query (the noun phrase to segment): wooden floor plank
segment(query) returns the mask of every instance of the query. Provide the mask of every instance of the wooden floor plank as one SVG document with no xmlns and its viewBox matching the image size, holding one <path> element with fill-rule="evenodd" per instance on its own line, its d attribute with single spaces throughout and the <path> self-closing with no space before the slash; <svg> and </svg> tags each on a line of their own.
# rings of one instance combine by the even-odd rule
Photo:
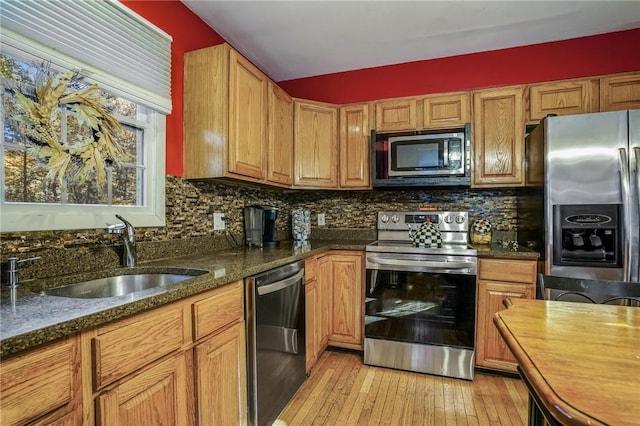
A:
<svg viewBox="0 0 640 426">
<path fill-rule="evenodd" d="M 324 425 L 328 426 L 403 425 L 457 425 L 482 426 L 526 424 L 527 416 L 528 392 L 522 381 L 516 378 L 478 374 L 470 381 L 363 365 L 360 353 L 332 350 L 326 350 L 314 366 L 310 376 L 294 396 L 277 420 L 275 424 L 291 426 Z"/>
</svg>

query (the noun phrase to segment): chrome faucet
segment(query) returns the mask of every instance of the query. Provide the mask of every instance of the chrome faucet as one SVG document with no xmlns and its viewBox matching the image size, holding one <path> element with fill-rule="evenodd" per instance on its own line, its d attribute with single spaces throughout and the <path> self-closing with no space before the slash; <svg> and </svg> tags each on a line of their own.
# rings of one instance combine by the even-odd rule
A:
<svg viewBox="0 0 640 426">
<path fill-rule="evenodd" d="M 106 228 L 110 234 L 114 234 L 123 235 L 124 251 L 122 260 L 123 266 L 130 267 L 135 267 L 137 262 L 136 244 L 135 235 L 135 229 L 132 224 L 116 213 L 116 217 L 124 223 L 122 224 L 116 224 L 110 225 Z"/>
</svg>

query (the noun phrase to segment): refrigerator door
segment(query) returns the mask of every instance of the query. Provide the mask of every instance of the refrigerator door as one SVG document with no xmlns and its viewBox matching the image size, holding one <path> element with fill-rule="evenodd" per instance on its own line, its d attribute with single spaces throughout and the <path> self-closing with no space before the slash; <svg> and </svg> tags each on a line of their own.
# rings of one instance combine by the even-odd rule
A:
<svg viewBox="0 0 640 426">
<path fill-rule="evenodd" d="M 554 224 L 554 212 L 559 210 L 553 206 L 588 204 L 623 204 L 623 179 L 621 170 L 619 149 L 628 150 L 628 111 L 622 111 L 554 117 L 545 118 L 545 164 L 547 172 L 545 179 L 546 192 L 545 196 L 546 242 L 547 273 L 563 276 L 619 280 L 623 279 L 623 268 L 608 268 L 554 265 L 553 258 Z"/>
<path fill-rule="evenodd" d="M 631 202 L 630 235 L 630 267 L 631 277 L 630 281 L 636 282 L 640 282 L 640 110 L 630 110 L 629 115 L 629 161 Z"/>
</svg>

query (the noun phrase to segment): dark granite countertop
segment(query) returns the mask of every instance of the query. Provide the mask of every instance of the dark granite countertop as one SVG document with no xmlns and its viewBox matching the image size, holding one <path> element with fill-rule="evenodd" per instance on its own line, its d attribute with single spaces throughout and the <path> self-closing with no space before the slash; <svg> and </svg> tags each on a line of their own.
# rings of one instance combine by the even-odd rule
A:
<svg viewBox="0 0 640 426">
<path fill-rule="evenodd" d="M 363 250 L 371 240 L 329 240 L 315 240 L 303 246 L 284 241 L 278 248 L 226 250 L 145 262 L 136 268 L 134 272 L 167 272 L 166 268 L 178 268 L 203 271 L 207 273 L 166 287 L 151 289 L 124 296 L 94 299 L 84 299 L 49 296 L 32 290 L 38 283 L 25 284 L 14 304 L 5 295 L 0 304 L 0 357 L 4 357 L 71 334 L 97 326 L 234 282 L 249 276 L 332 249 L 345 250 Z M 478 257 L 524 259 L 538 259 L 539 253 L 523 247 L 515 250 L 494 245 L 477 245 Z M 39 284 L 43 288 L 52 287 L 109 276 L 133 272 L 124 268 L 119 268 L 55 278 Z"/>
<path fill-rule="evenodd" d="M 135 272 L 165 272 L 167 268 L 195 269 L 209 272 L 199 276 L 161 288 L 151 289 L 123 296 L 93 299 L 84 299 L 50 296 L 31 291 L 35 283 L 25 283 L 14 304 L 4 293 L 0 306 L 0 358 L 84 330 L 205 291 L 219 287 L 249 276 L 332 249 L 349 250 L 363 250 L 370 241 L 360 240 L 318 240 L 302 246 L 289 242 L 281 243 L 278 248 L 217 251 L 193 256 L 185 256 L 142 263 L 136 268 Z M 41 284 L 44 288 L 132 272 L 123 268 L 109 270 L 56 278 Z"/>
<path fill-rule="evenodd" d="M 478 257 L 485 258 L 499 258 L 519 260 L 537 260 L 540 256 L 539 252 L 533 250 L 525 247 L 518 247 L 517 249 L 513 249 L 510 247 L 503 247 L 496 243 L 492 244 L 477 244 L 473 245 L 477 251 Z"/>
</svg>

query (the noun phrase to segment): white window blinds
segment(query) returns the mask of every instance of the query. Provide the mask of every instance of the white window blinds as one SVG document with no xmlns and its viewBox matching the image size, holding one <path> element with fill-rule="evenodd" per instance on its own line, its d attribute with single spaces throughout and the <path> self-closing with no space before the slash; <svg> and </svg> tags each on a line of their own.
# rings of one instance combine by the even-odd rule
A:
<svg viewBox="0 0 640 426">
<path fill-rule="evenodd" d="M 126 96 L 132 100 L 149 106 L 163 113 L 171 113 L 171 37 L 118 2 L 107 0 L 64 1 L 58 0 L 2 0 L 0 7 L 0 41 L 4 45 L 50 61 L 65 68 L 76 69 L 80 66 L 89 79 L 95 81 L 105 89 Z"/>
</svg>

